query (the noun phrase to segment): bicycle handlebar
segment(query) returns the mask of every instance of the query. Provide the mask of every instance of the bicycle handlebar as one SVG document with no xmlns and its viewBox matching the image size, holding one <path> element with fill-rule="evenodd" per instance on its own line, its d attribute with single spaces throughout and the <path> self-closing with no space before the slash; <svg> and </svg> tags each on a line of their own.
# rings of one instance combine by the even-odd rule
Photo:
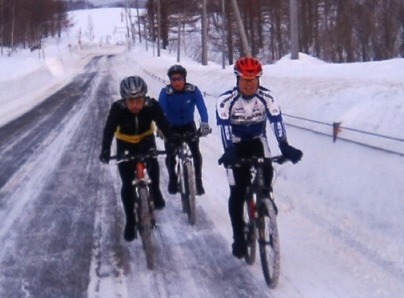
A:
<svg viewBox="0 0 404 298">
<path fill-rule="evenodd" d="M 233 166 L 235 167 L 239 167 L 245 165 L 251 166 L 252 165 L 266 164 L 273 163 L 282 164 L 290 160 L 288 159 L 282 155 L 278 155 L 269 158 L 267 157 L 262 157 L 254 156 L 246 158 L 240 158 L 235 162 Z"/>
<path fill-rule="evenodd" d="M 187 131 L 183 133 L 173 133 L 173 137 L 179 142 L 188 141 L 193 141 L 197 139 L 198 138 L 202 137 L 202 135 L 199 129 L 197 131 L 193 132 Z M 213 129 L 209 129 L 209 133 L 211 133 Z"/>
<path fill-rule="evenodd" d="M 156 157 L 159 155 L 167 154 L 166 153 L 166 151 L 162 150 L 150 150 L 149 152 L 145 153 L 141 153 L 133 155 L 134 154 L 129 154 L 128 152 L 124 152 L 124 154 L 110 156 L 110 160 L 117 160 L 117 163 L 129 161 L 143 160 Z"/>
</svg>

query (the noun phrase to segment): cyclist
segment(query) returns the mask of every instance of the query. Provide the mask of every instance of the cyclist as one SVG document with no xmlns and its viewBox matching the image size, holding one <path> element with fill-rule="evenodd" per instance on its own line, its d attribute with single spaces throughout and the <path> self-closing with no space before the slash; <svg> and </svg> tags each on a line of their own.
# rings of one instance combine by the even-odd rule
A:
<svg viewBox="0 0 404 298">
<path fill-rule="evenodd" d="M 246 245 L 244 237 L 243 205 L 247 186 L 250 182 L 250 173 L 248 167 L 230 167 L 240 158 L 253 156 L 262 157 L 269 157 L 270 152 L 266 136 L 266 119 L 271 123 L 281 151 L 285 157 L 296 163 L 302 158 L 302 152 L 288 144 L 280 108 L 269 90 L 260 85 L 259 78 L 262 74 L 262 66 L 258 59 L 248 57 L 242 57 L 234 64 L 234 72 L 236 76 L 236 87 L 226 92 L 219 97 L 216 109 L 217 123 L 220 129 L 224 148 L 224 153 L 219 160 L 219 164 L 223 164 L 227 169 L 227 173 L 229 178 L 230 194 L 228 205 L 233 232 L 232 254 L 236 257 L 241 258 L 246 254 Z M 271 189 L 272 168 L 269 164 L 264 170 L 264 175 L 267 186 L 268 194 Z"/>
<path fill-rule="evenodd" d="M 111 105 L 103 133 L 102 148 L 100 159 L 102 163 L 108 163 L 110 158 L 111 149 L 111 144 L 115 134 L 117 149 L 117 155 L 123 155 L 125 151 L 129 151 L 129 154 L 135 155 L 141 153 L 146 153 L 156 148 L 154 133 L 154 124 L 151 122 L 155 122 L 164 135 L 170 137 L 169 124 L 158 102 L 154 99 L 146 96 L 148 88 L 144 80 L 138 76 L 130 76 L 123 79 L 120 84 L 120 94 L 122 98 L 116 101 Z M 135 234 L 134 197 L 132 183 L 134 176 L 134 162 L 124 162 L 118 164 L 118 168 L 122 182 L 121 196 L 126 217 L 126 224 L 124 232 L 124 238 L 128 241 L 134 240 Z M 154 197 L 154 204 L 156 209 L 161 209 L 165 207 L 165 202 L 160 191 L 159 180 L 159 165 L 156 158 L 153 158 L 148 161 L 148 171 L 151 181 Z"/>
<path fill-rule="evenodd" d="M 197 129 L 194 119 L 195 106 L 199 113 L 201 120 L 199 129 L 202 136 L 206 136 L 210 130 L 208 122 L 208 114 L 203 97 L 197 86 L 186 82 L 187 71 L 182 65 L 174 65 L 169 68 L 167 74 L 171 82 L 161 90 L 159 97 L 159 101 L 171 126 L 171 130 L 173 134 L 183 134 L 189 132 L 197 133 Z M 196 194 L 202 196 L 205 192 L 202 181 L 202 158 L 199 147 L 199 139 L 195 138 L 187 141 L 193 157 L 195 172 Z M 175 170 L 176 165 L 175 156 L 175 147 L 168 146 L 165 142 L 165 147 L 167 151 L 166 164 L 169 175 L 169 179 L 168 190 L 171 195 L 177 193 L 177 178 Z"/>
</svg>

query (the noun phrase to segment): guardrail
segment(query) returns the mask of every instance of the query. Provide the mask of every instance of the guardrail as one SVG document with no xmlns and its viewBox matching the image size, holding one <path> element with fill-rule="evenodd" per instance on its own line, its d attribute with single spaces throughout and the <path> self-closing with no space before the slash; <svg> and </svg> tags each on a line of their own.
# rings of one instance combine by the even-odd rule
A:
<svg viewBox="0 0 404 298">
<path fill-rule="evenodd" d="M 285 124 L 291 126 L 327 136 L 329 136 L 335 142 L 339 139 L 374 149 L 398 155 L 404 156 L 404 139 L 399 137 L 395 137 L 377 133 L 361 130 L 354 128 L 343 126 L 341 122 L 337 122 L 329 123 L 283 113 Z"/>
</svg>

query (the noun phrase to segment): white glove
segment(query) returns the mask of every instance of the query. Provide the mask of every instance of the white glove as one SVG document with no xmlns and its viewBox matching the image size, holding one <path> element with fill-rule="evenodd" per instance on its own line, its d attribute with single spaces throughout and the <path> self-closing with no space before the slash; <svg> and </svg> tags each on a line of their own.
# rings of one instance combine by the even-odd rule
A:
<svg viewBox="0 0 404 298">
<path fill-rule="evenodd" d="M 204 122 L 203 121 L 200 125 L 199 130 L 202 137 L 207 136 L 210 132 L 211 130 L 208 123 Z"/>
</svg>

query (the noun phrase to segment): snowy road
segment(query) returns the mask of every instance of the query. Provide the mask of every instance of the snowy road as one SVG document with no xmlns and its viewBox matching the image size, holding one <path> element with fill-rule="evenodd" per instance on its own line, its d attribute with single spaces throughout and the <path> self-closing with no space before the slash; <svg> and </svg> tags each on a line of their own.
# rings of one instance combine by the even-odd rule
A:
<svg viewBox="0 0 404 298">
<path fill-rule="evenodd" d="M 324 297 L 324 292 L 329 297 L 399 297 L 404 291 L 403 206 L 400 194 L 404 193 L 404 186 L 398 184 L 393 177 L 403 177 L 403 158 L 344 143 L 333 144 L 330 140 L 312 133 L 289 128 L 290 140 L 305 152 L 304 159 L 297 167 L 289 164 L 279 168 L 275 190 L 280 212 L 279 218 L 282 258 L 281 276 L 278 288 L 270 291 L 266 286 L 258 262 L 250 267 L 230 255 L 230 225 L 227 213 L 228 188 L 225 173 L 216 163 L 222 150 L 214 122 L 214 98 L 207 98 L 208 108 L 214 133 L 201 141 L 204 160 L 204 176 L 206 195 L 198 198 L 197 225 L 191 228 L 181 210 L 179 198 L 166 192 L 167 175 L 162 162 L 161 185 L 168 206 L 157 214 L 158 227 L 154 234 L 156 251 L 155 270 L 147 270 L 144 256 L 139 241 L 127 243 L 122 239 L 124 220 L 119 194 L 119 180 L 115 165 L 104 166 L 98 160 L 101 133 L 110 104 L 116 96 L 117 80 L 123 75 L 115 73 L 128 61 L 121 58 L 104 56 L 93 59 L 88 65 L 85 72 L 30 113 L 0 129 L 0 297 Z M 397 188 L 397 197 L 387 198 L 383 202 L 377 199 L 382 191 L 378 185 Z M 157 94 L 162 83 L 149 77 L 140 68 L 135 70 L 146 78 L 152 93 Z M 367 185 L 360 185 L 362 180 L 375 182 Z M 382 173 L 373 178 L 374 169 Z M 338 190 L 328 193 L 333 184 Z M 315 163 L 317 171 L 311 171 Z M 345 170 L 346 175 L 337 175 Z"/>
<path fill-rule="evenodd" d="M 98 160 L 101 133 L 111 98 L 109 66 L 112 60 L 105 57 L 93 59 L 86 72 L 31 112 L 2 128 L 0 132 L 2 139 L 0 150 L 1 185 L 0 196 L 0 240 L 2 244 L 0 254 L 0 297 L 84 297 L 88 296 L 123 297 L 146 297 L 153 293 L 157 296 L 183 297 L 236 296 L 266 296 L 268 292 L 262 280 L 256 281 L 244 266 L 230 256 L 226 243 L 199 208 L 198 226 L 192 228 L 187 224 L 185 216 L 180 212 L 179 201 L 175 202 L 157 215 L 159 227 L 155 232 L 156 258 L 156 271 L 147 271 L 139 241 L 126 244 L 122 239 L 123 215 L 118 193 L 118 182 L 115 166 L 104 167 Z M 103 284 L 115 283 L 116 293 L 104 293 Z M 166 179 L 163 175 L 162 184 L 166 185 Z"/>
</svg>

